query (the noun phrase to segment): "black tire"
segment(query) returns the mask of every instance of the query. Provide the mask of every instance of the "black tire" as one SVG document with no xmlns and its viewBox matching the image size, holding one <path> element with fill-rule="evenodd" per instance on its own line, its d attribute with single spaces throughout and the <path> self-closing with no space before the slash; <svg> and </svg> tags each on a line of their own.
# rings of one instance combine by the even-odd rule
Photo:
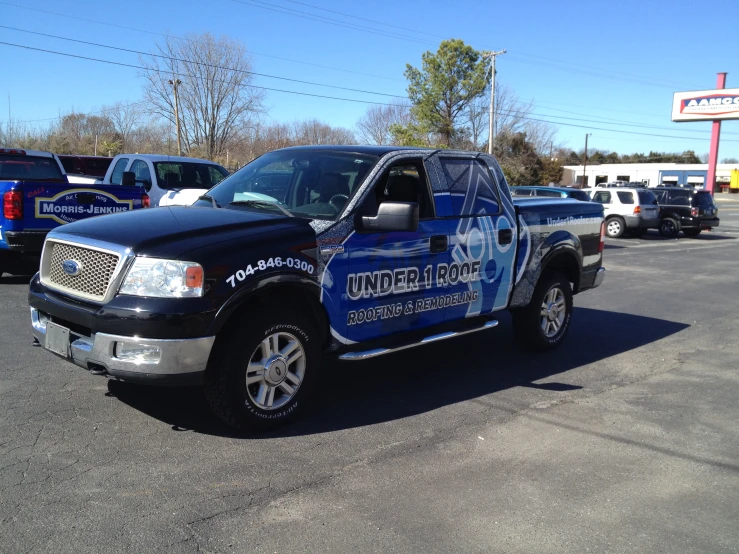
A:
<svg viewBox="0 0 739 554">
<path fill-rule="evenodd" d="M 660 235 L 667 238 L 676 238 L 680 231 L 680 226 L 679 222 L 675 219 L 668 217 L 661 219 L 659 230 Z"/>
<path fill-rule="evenodd" d="M 621 238 L 624 234 L 626 230 L 626 226 L 624 220 L 619 217 L 611 217 L 606 220 L 606 233 L 608 237 L 613 238 Z"/>
<path fill-rule="evenodd" d="M 529 350 L 542 351 L 554 349 L 562 343 L 570 327 L 573 308 L 573 299 L 570 283 L 564 275 L 558 272 L 548 271 L 541 276 L 528 306 L 511 310 L 514 334 L 520 345 Z M 542 312 L 548 296 L 553 289 L 560 289 L 564 300 L 564 317 L 560 326 L 554 333 L 546 333 L 544 329 L 545 318 L 550 321 L 549 315 L 543 317 Z"/>
<path fill-rule="evenodd" d="M 696 229 L 692 228 L 690 229 L 682 229 L 683 232 L 686 237 L 694 238 L 700 235 L 701 231 L 701 229 Z"/>
<path fill-rule="evenodd" d="M 233 323 L 218 336 L 208 364 L 205 386 L 205 396 L 213 412 L 231 427 L 246 431 L 262 431 L 282 425 L 295 417 L 310 395 L 320 367 L 320 344 L 316 325 L 300 314 L 284 310 L 278 310 L 264 317 L 253 319 L 245 317 Z M 287 340 L 286 335 L 296 340 L 302 349 L 304 358 L 303 375 L 292 396 L 288 396 L 282 388 L 283 383 L 290 388 L 296 385 L 289 379 L 296 376 L 298 372 L 289 372 L 295 362 L 283 363 L 290 360 L 291 354 L 283 358 L 275 354 L 271 358 L 273 362 L 263 363 L 263 374 L 282 375 L 282 384 L 269 387 L 265 376 L 261 381 L 247 385 L 247 367 L 252 359 L 263 355 L 262 343 L 277 335 L 279 340 Z M 265 393 L 261 407 L 258 401 L 262 386 L 276 390 L 272 394 L 275 403 L 285 399 L 285 403 L 270 409 L 264 409 L 270 393 Z M 274 363 L 279 357 L 283 362 Z"/>
</svg>

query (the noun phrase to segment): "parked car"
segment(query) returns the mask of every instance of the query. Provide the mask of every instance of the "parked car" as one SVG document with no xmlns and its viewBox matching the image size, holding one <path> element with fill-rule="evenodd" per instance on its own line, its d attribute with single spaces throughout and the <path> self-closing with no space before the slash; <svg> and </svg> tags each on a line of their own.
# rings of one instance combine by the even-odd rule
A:
<svg viewBox="0 0 739 554">
<path fill-rule="evenodd" d="M 229 174 L 227 170 L 214 162 L 202 159 L 161 155 L 121 154 L 114 158 L 101 184 L 135 184 L 144 188 L 151 199 L 151 206 L 190 205 Z"/>
<path fill-rule="evenodd" d="M 563 342 L 573 315 L 572 295 L 599 286 L 603 279 L 603 209 L 599 204 L 565 199 L 534 199 L 515 206 L 501 169 L 491 155 L 467 152 L 379 146 L 292 147 L 267 153 L 218 184 L 192 206 L 134 212 L 76 223 L 57 230 L 47 238 L 39 273 L 31 280 L 29 298 L 33 335 L 41 346 L 96 374 L 126 381 L 166 384 L 200 384 L 213 411 L 231 426 L 253 430 L 275 426 L 292 418 L 306 405 L 320 371 L 322 357 L 331 356 L 352 362 L 496 327 L 499 311 L 510 309 L 515 337 L 530 350 L 550 350 Z M 283 199 L 254 199 L 251 194 L 266 196 L 261 178 L 279 171 L 287 175 Z"/>
<path fill-rule="evenodd" d="M 696 237 L 704 230 L 709 230 L 719 225 L 718 209 L 710 192 L 703 190 L 698 190 L 675 187 L 654 187 L 653 191 L 660 205 L 660 220 L 659 231 L 662 236 L 673 238 L 678 236 L 680 230 L 688 237 Z"/>
<path fill-rule="evenodd" d="M 511 193 L 514 197 L 551 197 L 570 198 L 582 201 L 591 201 L 590 197 L 584 190 L 566 187 L 529 186 L 510 187 Z"/>
<path fill-rule="evenodd" d="M 592 201 L 600 203 L 604 206 L 604 215 L 606 222 L 606 235 L 612 238 L 619 238 L 628 233 L 633 236 L 639 237 L 644 235 L 649 228 L 658 229 L 660 223 L 658 202 L 653 192 L 644 188 L 638 189 L 622 187 L 605 190 L 599 189 L 585 189 L 591 197 Z"/>
<path fill-rule="evenodd" d="M 89 156 L 69 155 L 58 155 L 59 158 L 70 182 L 84 184 L 94 184 L 96 179 L 102 179 L 105 175 L 113 159 L 112 157 Z"/>
<path fill-rule="evenodd" d="M 62 225 L 97 215 L 125 211 L 148 206 L 148 197 L 142 189 L 131 187 L 96 185 L 81 186 L 69 183 L 60 160 L 55 154 L 41 151 L 14 149 L 0 149 L 0 192 L 4 208 L 0 216 L 0 276 L 4 271 L 13 272 L 27 260 L 32 260 L 41 253 L 44 240 L 49 231 Z"/>
<path fill-rule="evenodd" d="M 609 182 L 599 183 L 594 186 L 597 188 L 612 188 L 625 187 L 629 187 L 629 182 L 625 181 L 620 181 L 616 180 L 618 181 L 613 181 Z"/>
</svg>

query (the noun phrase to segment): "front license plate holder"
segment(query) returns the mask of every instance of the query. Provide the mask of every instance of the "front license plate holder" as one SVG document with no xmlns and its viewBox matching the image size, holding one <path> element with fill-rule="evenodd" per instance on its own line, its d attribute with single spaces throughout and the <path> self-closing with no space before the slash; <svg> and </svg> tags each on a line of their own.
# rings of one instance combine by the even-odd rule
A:
<svg viewBox="0 0 739 554">
<path fill-rule="evenodd" d="M 46 329 L 45 344 L 45 348 L 53 352 L 66 358 L 69 358 L 70 333 L 69 329 L 51 322 L 47 322 Z"/>
</svg>

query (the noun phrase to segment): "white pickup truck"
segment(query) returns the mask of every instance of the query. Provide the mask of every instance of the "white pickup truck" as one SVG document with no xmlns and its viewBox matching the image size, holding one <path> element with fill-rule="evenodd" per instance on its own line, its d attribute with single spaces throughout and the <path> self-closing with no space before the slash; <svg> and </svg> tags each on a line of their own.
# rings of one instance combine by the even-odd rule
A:
<svg viewBox="0 0 739 554">
<path fill-rule="evenodd" d="M 113 185 L 137 185 L 143 187 L 150 198 L 151 206 L 190 205 L 229 174 L 225 168 L 211 161 L 193 158 L 145 154 L 120 154 L 114 158 L 103 179 L 95 182 L 96 184 Z"/>
</svg>

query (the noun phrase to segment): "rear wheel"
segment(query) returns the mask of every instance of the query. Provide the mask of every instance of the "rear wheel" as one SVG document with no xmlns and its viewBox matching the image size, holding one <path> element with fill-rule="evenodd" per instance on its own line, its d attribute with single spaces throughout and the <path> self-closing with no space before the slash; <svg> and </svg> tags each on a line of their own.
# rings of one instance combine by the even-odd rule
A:
<svg viewBox="0 0 739 554">
<path fill-rule="evenodd" d="M 680 230 L 679 224 L 677 220 L 668 217 L 661 220 L 659 231 L 661 236 L 669 238 L 676 238 Z"/>
<path fill-rule="evenodd" d="M 683 232 L 686 237 L 688 237 L 692 238 L 696 237 L 701 233 L 701 229 L 683 229 Z"/>
<path fill-rule="evenodd" d="M 619 217 L 612 217 L 606 221 L 606 231 L 607 235 L 611 238 L 618 238 L 622 237 L 625 231 L 625 224 L 624 220 Z"/>
<path fill-rule="evenodd" d="M 529 305 L 525 307 L 511 310 L 514 334 L 518 342 L 527 349 L 538 351 L 550 350 L 557 347 L 564 340 L 570 325 L 573 307 L 572 293 L 569 281 L 564 275 L 558 272 L 547 272 L 542 275 L 537 285 Z"/>
<path fill-rule="evenodd" d="M 208 367 L 205 390 L 208 403 L 215 414 L 229 425 L 242 430 L 258 431 L 276 427 L 294 418 L 309 396 L 319 368 L 320 360 L 319 338 L 314 325 L 298 313 L 277 311 L 269 316 L 255 320 L 241 319 L 217 339 Z"/>
</svg>

